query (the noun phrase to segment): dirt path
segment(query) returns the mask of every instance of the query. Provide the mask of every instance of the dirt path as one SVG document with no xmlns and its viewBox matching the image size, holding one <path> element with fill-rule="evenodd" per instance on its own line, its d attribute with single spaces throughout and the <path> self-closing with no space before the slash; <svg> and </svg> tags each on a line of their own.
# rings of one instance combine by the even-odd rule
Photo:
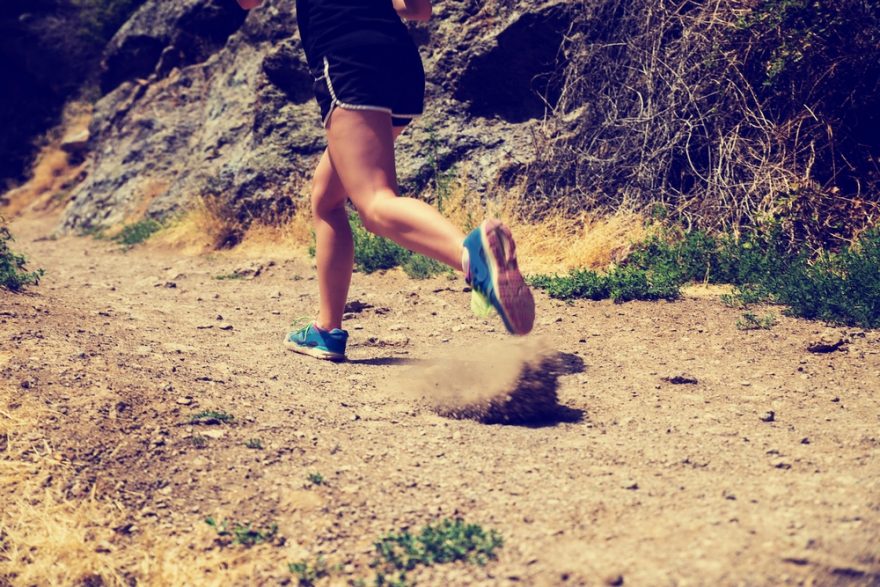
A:
<svg viewBox="0 0 880 587">
<path fill-rule="evenodd" d="M 337 366 L 293 355 L 279 344 L 291 320 L 314 311 L 316 286 L 309 263 L 218 255 L 192 258 L 143 247 L 123 253 L 107 243 L 85 238 L 34 240 L 48 233 L 46 220 L 15 223 L 18 247 L 48 272 L 42 285 L 29 295 L 0 295 L 0 384 L 49 408 L 49 419 L 38 424 L 78 473 L 64 490 L 71 500 L 94 494 L 113 500 L 128 524 L 118 527 L 105 547 L 121 558 L 149 534 L 166 548 L 205 557 L 222 547 L 206 540 L 203 518 L 211 515 L 280 526 L 275 545 L 236 554 L 250 568 L 247 583 L 277 584 L 291 579 L 285 563 L 323 553 L 349 579 L 367 576 L 373 541 L 390 531 L 457 516 L 500 532 L 506 544 L 488 566 L 436 566 L 411 575 L 419 585 L 681 585 L 880 585 L 880 332 L 844 330 L 783 317 L 771 331 L 742 332 L 734 325 L 742 312 L 725 307 L 716 299 L 687 299 L 673 303 L 557 303 L 540 294 L 537 332 L 558 350 L 583 359 L 583 370 L 561 378 L 560 400 L 575 418 L 541 426 L 494 426 L 440 417 L 402 388 L 400 375 L 416 361 L 506 338 L 499 323 L 471 318 L 461 283 L 442 277 L 418 283 L 396 273 L 355 277 L 351 298 L 369 306 L 346 323 L 352 334 L 351 361 Z M 188 419 L 202 410 L 220 410 L 235 416 L 231 425 L 192 426 Z M 807 344 L 823 336 L 849 339 L 839 352 L 807 353 Z M 253 280 L 216 278 L 255 265 L 263 269 Z M 218 567 L 202 574 L 205 584 L 224 576 Z M 690 375 L 697 383 L 673 384 L 663 378 Z M 311 486 L 308 474 L 319 472 L 326 482 Z M 142 553 L 161 567 L 160 552 Z M 246 448 L 248 439 L 259 439 L 263 449 Z"/>
</svg>

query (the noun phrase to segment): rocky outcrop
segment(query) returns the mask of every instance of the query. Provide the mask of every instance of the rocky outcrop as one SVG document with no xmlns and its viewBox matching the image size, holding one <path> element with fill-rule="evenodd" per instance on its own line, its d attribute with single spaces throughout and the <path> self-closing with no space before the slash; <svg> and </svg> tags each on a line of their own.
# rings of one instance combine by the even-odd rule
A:
<svg viewBox="0 0 880 587">
<path fill-rule="evenodd" d="M 158 219 L 177 213 L 199 197 L 212 199 L 216 207 L 245 227 L 254 219 L 272 222 L 291 213 L 325 144 L 295 23 L 295 0 L 278 0 L 250 13 L 241 12 L 232 0 L 148 0 L 111 41 L 105 54 L 102 86 L 106 93 L 97 104 L 90 132 L 91 159 L 88 178 L 77 188 L 61 222 L 64 229 L 83 229 L 122 222 L 143 211 Z M 428 79 L 426 115 L 402 136 L 398 150 L 398 172 L 403 192 L 418 195 L 431 186 L 438 172 L 466 172 L 471 189 L 486 191 L 504 169 L 520 165 L 532 156 L 532 130 L 558 95 L 554 74 L 563 62 L 563 39 L 570 18 L 566 2 L 438 0 L 432 22 L 411 29 L 423 55 Z"/>
</svg>

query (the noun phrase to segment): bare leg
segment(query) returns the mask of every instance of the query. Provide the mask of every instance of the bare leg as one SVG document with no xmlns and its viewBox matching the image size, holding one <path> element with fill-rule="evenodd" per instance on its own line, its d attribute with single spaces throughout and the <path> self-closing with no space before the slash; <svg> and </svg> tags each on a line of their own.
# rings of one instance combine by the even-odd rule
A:
<svg viewBox="0 0 880 587">
<path fill-rule="evenodd" d="M 398 197 L 393 141 L 394 137 L 389 115 L 378 111 L 355 111 L 336 108 L 331 116 L 327 132 L 330 158 L 341 182 L 358 211 L 366 228 L 373 233 L 390 239 L 408 249 L 429 256 L 460 271 L 464 234 L 433 207 L 418 199 Z"/>
<path fill-rule="evenodd" d="M 325 151 L 316 169 L 312 187 L 311 202 L 316 240 L 316 259 L 320 299 L 318 316 L 316 320 L 318 327 L 327 330 L 341 327 L 342 317 L 349 289 L 353 267 L 353 240 L 345 205 L 347 194 L 331 161 L 327 151 Z M 401 127 L 393 129 L 394 140 L 404 129 Z"/>
<path fill-rule="evenodd" d="M 352 234 L 345 207 L 347 196 L 325 150 L 316 169 L 312 188 L 311 203 L 316 241 L 316 258 L 319 293 L 319 311 L 316 323 L 318 327 L 327 330 L 341 327 L 341 320 L 349 289 L 353 267 L 353 256 L 354 252 Z"/>
</svg>

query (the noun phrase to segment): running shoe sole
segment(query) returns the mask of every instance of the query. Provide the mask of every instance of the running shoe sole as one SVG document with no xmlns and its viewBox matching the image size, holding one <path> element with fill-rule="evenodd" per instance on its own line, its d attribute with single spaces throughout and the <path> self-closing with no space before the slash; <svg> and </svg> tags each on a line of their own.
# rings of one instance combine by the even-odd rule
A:
<svg viewBox="0 0 880 587">
<path fill-rule="evenodd" d="M 501 307 L 499 313 L 509 332 L 516 335 L 526 335 L 532 330 L 535 316 L 534 298 L 518 267 L 513 237 L 508 227 L 495 218 L 484 222 L 480 232 L 484 249 L 491 253 L 487 259 L 496 299 Z"/>
</svg>

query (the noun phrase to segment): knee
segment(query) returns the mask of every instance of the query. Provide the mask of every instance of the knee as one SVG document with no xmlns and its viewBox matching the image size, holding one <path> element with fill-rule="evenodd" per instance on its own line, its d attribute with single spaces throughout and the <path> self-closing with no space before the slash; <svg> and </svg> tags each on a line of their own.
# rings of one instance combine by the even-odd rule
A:
<svg viewBox="0 0 880 587">
<path fill-rule="evenodd" d="M 345 198 L 333 198 L 325 186 L 314 185 L 312 190 L 310 200 L 312 215 L 314 219 L 325 219 L 330 216 L 337 214 L 345 209 Z"/>
<path fill-rule="evenodd" d="M 365 229 L 375 235 L 384 237 L 388 235 L 389 222 L 384 210 L 383 202 L 381 198 L 376 198 L 368 204 L 358 209 L 358 213 Z"/>
</svg>

